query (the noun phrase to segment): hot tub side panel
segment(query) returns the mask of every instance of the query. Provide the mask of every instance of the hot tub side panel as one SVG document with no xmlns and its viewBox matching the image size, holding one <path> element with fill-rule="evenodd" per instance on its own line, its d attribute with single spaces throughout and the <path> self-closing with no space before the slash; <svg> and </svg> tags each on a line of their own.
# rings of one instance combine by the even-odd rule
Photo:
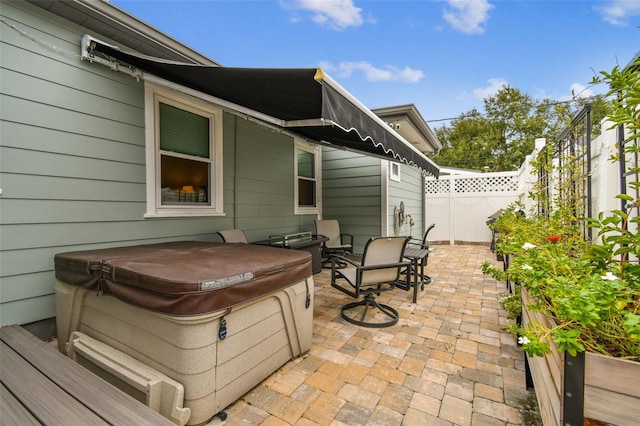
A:
<svg viewBox="0 0 640 426">
<path fill-rule="evenodd" d="M 311 346 L 313 311 L 313 278 L 309 277 L 291 286 L 226 310 L 194 316 L 173 316 L 144 309 L 121 301 L 114 297 L 101 295 L 60 281 L 56 281 L 56 301 L 58 309 L 60 348 L 65 349 L 68 338 L 73 331 L 79 331 L 106 344 L 159 371 L 184 386 L 184 406 L 192 410 L 188 424 L 203 423 L 232 403 L 289 360 L 309 350 Z M 226 338 L 220 339 L 220 324 L 222 317 L 226 322 Z M 306 303 L 309 294 L 310 304 Z"/>
</svg>

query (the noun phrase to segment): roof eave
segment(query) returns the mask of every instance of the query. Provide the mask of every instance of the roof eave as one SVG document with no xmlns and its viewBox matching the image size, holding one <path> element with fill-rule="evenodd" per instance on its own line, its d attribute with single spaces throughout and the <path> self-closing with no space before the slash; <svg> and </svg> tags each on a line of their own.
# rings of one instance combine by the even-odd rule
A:
<svg viewBox="0 0 640 426">
<path fill-rule="evenodd" d="M 392 119 L 405 116 L 421 135 L 425 143 L 431 146 L 435 152 L 439 152 L 442 148 L 442 145 L 438 138 L 428 125 L 414 104 L 407 104 L 395 106 L 372 109 L 371 111 L 383 119 Z"/>
<path fill-rule="evenodd" d="M 107 1 L 97 0 L 26 0 L 31 3 L 52 13 L 115 41 L 141 53 L 166 59 L 212 66 L 221 66 L 217 62 L 192 49 L 170 36 L 146 23 Z"/>
</svg>

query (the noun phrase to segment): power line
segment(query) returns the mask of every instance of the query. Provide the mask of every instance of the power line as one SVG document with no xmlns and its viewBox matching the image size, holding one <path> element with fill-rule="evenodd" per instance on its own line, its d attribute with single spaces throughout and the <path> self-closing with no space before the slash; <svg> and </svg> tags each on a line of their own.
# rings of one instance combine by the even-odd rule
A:
<svg viewBox="0 0 640 426">
<path fill-rule="evenodd" d="M 557 105 L 568 104 L 581 101 L 579 100 L 589 100 L 594 99 L 599 97 L 599 95 L 595 95 L 587 97 L 581 98 L 576 98 L 578 95 L 588 89 L 590 87 L 585 87 L 582 91 L 575 95 L 573 99 L 564 101 L 559 101 L 549 102 L 548 106 L 553 106 Z M 456 117 L 443 118 L 428 120 L 424 121 L 428 123 L 436 122 L 449 121 L 459 119 L 466 113 L 463 113 Z M 477 116 L 485 117 L 489 114 L 483 113 L 478 112 Z"/>
</svg>

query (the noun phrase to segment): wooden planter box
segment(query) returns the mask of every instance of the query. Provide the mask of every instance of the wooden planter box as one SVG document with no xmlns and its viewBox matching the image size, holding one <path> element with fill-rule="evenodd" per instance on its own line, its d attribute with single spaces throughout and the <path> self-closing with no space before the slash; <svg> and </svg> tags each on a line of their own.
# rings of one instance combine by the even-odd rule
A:
<svg viewBox="0 0 640 426">
<path fill-rule="evenodd" d="M 640 418 L 640 386 L 637 381 L 640 376 L 640 363 L 601 355 L 589 352 L 573 357 L 560 353 L 551 345 L 552 354 L 541 357 L 527 357 L 529 373 L 535 389 L 541 416 L 545 426 L 555 425 L 560 426 L 582 426 L 584 417 L 618 426 L 637 426 Z M 534 301 L 523 287 L 521 292 L 523 305 L 522 322 L 526 324 L 536 322 L 550 328 L 554 326 L 553 322 L 540 313 L 527 311 L 524 306 Z"/>
</svg>

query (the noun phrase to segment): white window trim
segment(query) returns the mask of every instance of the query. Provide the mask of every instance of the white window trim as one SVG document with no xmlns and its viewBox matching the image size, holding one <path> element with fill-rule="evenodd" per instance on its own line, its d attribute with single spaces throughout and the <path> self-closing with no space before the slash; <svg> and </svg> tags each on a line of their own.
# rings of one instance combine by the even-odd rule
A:
<svg viewBox="0 0 640 426">
<path fill-rule="evenodd" d="M 401 181 L 401 163 L 391 162 L 389 164 L 389 178 L 394 181 L 399 182 Z"/>
<path fill-rule="evenodd" d="M 321 157 L 322 151 L 320 146 L 310 143 L 300 138 L 294 137 L 294 148 L 293 152 L 294 160 L 294 214 L 319 214 L 322 210 L 321 206 L 322 194 L 322 159 Z M 298 190 L 298 167 L 297 150 L 299 149 L 315 154 L 315 160 L 316 192 L 316 207 L 299 207 Z"/>
<path fill-rule="evenodd" d="M 220 216 L 224 215 L 223 190 L 223 110 L 216 106 L 164 87 L 147 82 L 145 82 L 145 118 L 146 172 L 146 192 L 147 206 L 145 218 L 170 217 Z M 158 135 L 159 131 L 157 104 L 157 99 L 162 99 L 173 105 L 189 110 L 194 109 L 209 118 L 213 127 L 212 138 L 210 147 L 212 154 L 211 171 L 210 206 L 160 206 L 160 199 L 160 155 Z"/>
</svg>

